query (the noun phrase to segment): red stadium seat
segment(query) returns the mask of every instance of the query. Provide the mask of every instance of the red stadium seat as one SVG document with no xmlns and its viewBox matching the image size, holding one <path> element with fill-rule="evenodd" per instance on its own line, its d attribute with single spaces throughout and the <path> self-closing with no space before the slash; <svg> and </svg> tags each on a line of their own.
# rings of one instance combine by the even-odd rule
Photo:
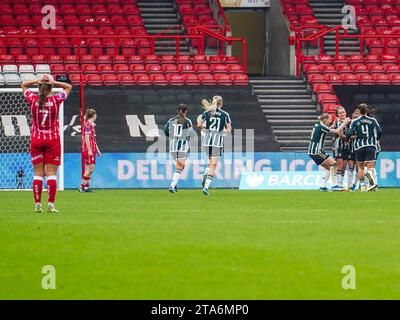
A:
<svg viewBox="0 0 400 320">
<path fill-rule="evenodd" d="M 149 76 L 146 74 L 135 74 L 134 77 L 134 79 L 137 85 L 146 86 L 148 86 L 152 84 L 152 83 Z"/>
<path fill-rule="evenodd" d="M 63 62 L 63 57 L 62 59 L 61 55 L 50 55 L 48 59 L 48 63 L 51 64 L 62 64 Z"/>
<path fill-rule="evenodd" d="M 81 69 L 84 74 L 96 74 L 98 73 L 97 66 L 94 64 L 84 64 Z"/>
<path fill-rule="evenodd" d="M 79 74 L 73 74 L 69 75 L 69 78 L 73 86 L 79 86 L 81 82 L 81 75 Z M 85 85 L 87 84 L 85 78 L 83 81 L 84 86 Z"/>
<path fill-rule="evenodd" d="M 197 54 L 193 56 L 193 63 L 196 64 L 208 64 L 207 57 L 205 55 L 201 55 Z"/>
<path fill-rule="evenodd" d="M 64 60 L 65 64 L 79 64 L 79 57 L 75 55 L 68 55 L 64 57 Z"/>
<path fill-rule="evenodd" d="M 140 64 L 131 64 L 130 66 L 130 70 L 134 75 L 137 74 L 147 74 L 146 70 L 144 65 Z"/>
<path fill-rule="evenodd" d="M 178 73 L 178 70 L 176 65 L 174 64 L 163 64 L 161 67 L 163 72 L 165 73 L 163 74 L 173 74 Z"/>
<path fill-rule="evenodd" d="M 191 57 L 188 55 L 181 55 L 177 57 L 176 56 L 176 60 L 177 64 L 186 64 L 191 63 Z"/>
<path fill-rule="evenodd" d="M 158 64 L 159 62 L 159 57 L 156 55 L 149 55 L 145 56 L 145 63 L 148 64 Z"/>
<path fill-rule="evenodd" d="M 0 64 L 14 64 L 14 56 L 12 55 L 11 55 L 4 54 L 0 55 Z"/>
<path fill-rule="evenodd" d="M 184 85 L 184 79 L 182 75 L 178 74 L 167 74 L 166 77 L 170 85 Z"/>
<path fill-rule="evenodd" d="M 113 63 L 116 64 L 126 64 L 127 62 L 126 56 L 122 55 L 117 55 L 113 57 Z"/>
<path fill-rule="evenodd" d="M 163 72 L 161 68 L 161 65 L 157 64 L 147 64 L 145 67 L 145 68 L 149 75 L 150 74 L 162 74 Z"/>
<path fill-rule="evenodd" d="M 36 65 L 37 64 L 47 64 L 47 59 L 45 55 L 33 55 L 31 58 L 31 63 Z"/>
<path fill-rule="evenodd" d="M 192 64 L 179 64 L 177 65 L 178 71 L 182 74 L 193 74 L 194 72 L 194 68 Z"/>
<path fill-rule="evenodd" d="M 98 68 L 100 75 L 107 74 L 114 74 L 114 72 L 113 68 L 111 64 L 100 64 L 99 66 L 98 64 Z"/>
<path fill-rule="evenodd" d="M 101 76 L 98 74 L 87 74 L 89 75 L 85 75 L 85 79 L 88 85 L 93 86 L 99 86 L 103 85 L 103 82 Z"/>
<path fill-rule="evenodd" d="M 357 75 L 353 74 L 344 74 L 342 75 L 343 83 L 346 85 L 359 85 L 359 77 Z"/>
<path fill-rule="evenodd" d="M 104 85 L 108 85 L 108 86 L 112 85 L 112 86 L 120 84 L 119 83 L 119 81 L 116 75 L 112 74 L 102 74 L 101 76 L 102 82 L 103 80 Z"/>
<path fill-rule="evenodd" d="M 80 74 L 81 72 L 80 66 L 77 64 L 68 64 L 67 66 L 66 64 L 66 69 L 69 75 L 70 74 Z"/>
<path fill-rule="evenodd" d="M 64 65 L 62 64 L 54 64 L 52 65 L 51 66 L 51 71 L 53 75 L 62 75 L 66 74 L 66 69 Z"/>
<path fill-rule="evenodd" d="M 128 65 L 126 64 L 115 64 L 114 66 L 114 70 L 117 75 L 120 74 L 129 74 L 131 73 Z"/>
<path fill-rule="evenodd" d="M 206 64 L 198 64 L 194 65 L 194 71 L 195 69 L 196 73 L 201 74 L 205 73 L 208 74 L 210 73 L 210 69 L 208 65 Z"/>
<path fill-rule="evenodd" d="M 363 85 L 375 85 L 375 81 L 373 77 L 371 76 L 373 75 L 367 74 L 361 74 L 360 77 L 360 84 Z"/>
<path fill-rule="evenodd" d="M 186 85 L 192 86 L 196 86 L 201 84 L 201 83 L 197 75 L 195 74 L 184 74 L 183 77 Z"/>
<path fill-rule="evenodd" d="M 135 81 L 132 75 L 128 74 L 121 74 L 117 75 L 120 85 L 129 86 L 135 85 Z"/>
<path fill-rule="evenodd" d="M 379 85 L 390 85 L 392 81 L 391 80 L 390 76 L 385 74 L 374 74 L 372 75 L 374 79 L 376 84 Z"/>
<path fill-rule="evenodd" d="M 143 64 L 143 57 L 138 55 L 131 55 L 133 56 L 129 56 L 129 58 L 128 63 L 131 64 Z"/>
<path fill-rule="evenodd" d="M 164 75 L 162 74 L 151 74 L 150 77 L 150 79 L 154 85 L 159 85 L 166 86 L 168 85 L 168 81 Z"/>
<path fill-rule="evenodd" d="M 249 80 L 247 75 L 243 74 L 231 74 L 231 79 L 234 85 L 247 85 L 249 84 Z"/>
<path fill-rule="evenodd" d="M 213 76 L 214 75 L 208 74 L 199 74 L 198 76 L 200 81 L 202 85 L 216 85 L 217 83 Z"/>
<path fill-rule="evenodd" d="M 217 83 L 219 85 L 232 85 L 232 81 L 229 75 L 227 74 L 217 74 L 214 76 Z"/>
<path fill-rule="evenodd" d="M 322 93 L 328 94 L 332 94 L 334 93 L 333 86 L 330 84 L 315 84 L 313 87 L 313 91 L 314 91 L 318 94 L 324 94 Z"/>
</svg>

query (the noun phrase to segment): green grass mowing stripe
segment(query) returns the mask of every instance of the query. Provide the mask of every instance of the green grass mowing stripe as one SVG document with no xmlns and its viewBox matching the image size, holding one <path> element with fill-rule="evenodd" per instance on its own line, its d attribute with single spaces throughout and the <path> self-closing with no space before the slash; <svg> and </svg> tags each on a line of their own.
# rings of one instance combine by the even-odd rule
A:
<svg viewBox="0 0 400 320">
<path fill-rule="evenodd" d="M 310 191 L 290 191 L 246 192 L 234 190 L 213 190 L 210 197 L 204 197 L 199 190 L 181 190 L 174 196 L 163 190 L 112 190 L 86 194 L 69 191 L 59 192 L 57 206 L 62 212 L 58 215 L 34 215 L 31 193 L 0 193 L 1 212 L 0 217 L 0 298 L 70 299 L 74 298 L 169 299 L 320 299 L 399 298 L 400 275 L 398 249 L 400 243 L 398 210 L 400 190 L 382 190 L 377 193 L 322 193 Z M 41 267 L 47 264 L 55 265 L 57 273 L 57 290 L 46 291 L 41 288 Z M 357 290 L 349 291 L 341 289 L 341 268 L 349 263 L 357 269 Z"/>
</svg>

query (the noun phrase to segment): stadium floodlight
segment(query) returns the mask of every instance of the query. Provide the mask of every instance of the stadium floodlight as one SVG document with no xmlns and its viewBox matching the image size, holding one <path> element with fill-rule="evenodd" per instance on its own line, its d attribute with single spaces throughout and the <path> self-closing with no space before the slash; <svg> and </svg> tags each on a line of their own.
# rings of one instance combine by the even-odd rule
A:
<svg viewBox="0 0 400 320">
<path fill-rule="evenodd" d="M 33 170 L 30 154 L 30 138 L 32 119 L 30 108 L 23 95 L 21 88 L 0 88 L 0 190 L 32 190 Z M 58 186 L 59 190 L 64 190 L 64 138 L 63 134 L 64 114 L 64 103 L 61 103 L 59 115 L 61 147 L 61 163 L 58 173 Z M 62 92 L 61 88 L 54 88 L 53 93 Z M 34 88 L 31 91 L 38 92 L 38 89 Z"/>
</svg>

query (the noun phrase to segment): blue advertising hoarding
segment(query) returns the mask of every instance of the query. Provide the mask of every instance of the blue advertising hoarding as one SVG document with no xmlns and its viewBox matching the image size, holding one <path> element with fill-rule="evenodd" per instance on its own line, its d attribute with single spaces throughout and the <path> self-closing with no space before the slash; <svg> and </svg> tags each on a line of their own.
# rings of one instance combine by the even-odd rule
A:
<svg viewBox="0 0 400 320">
<path fill-rule="evenodd" d="M 106 153 L 97 162 L 95 172 L 92 179 L 92 187 L 97 188 L 165 188 L 169 186 L 174 170 L 174 161 L 167 155 L 150 156 L 145 153 Z M 306 172 L 318 179 L 318 168 L 306 153 L 280 153 L 256 152 L 246 156 L 229 153 L 225 154 L 216 172 L 212 187 L 233 188 L 239 188 L 242 172 L 300 172 Z M 25 174 L 24 184 L 28 189 L 32 183 L 33 174 L 28 155 L 0 154 L 0 172 L 3 181 L 7 181 L 7 185 L 2 185 L 3 190 L 16 188 L 17 181 L 16 177 L 19 170 L 23 167 Z M 380 187 L 400 187 L 400 152 L 382 152 L 379 157 L 377 167 Z M 182 188 L 199 188 L 207 160 L 203 154 L 192 154 L 188 160 L 179 185 Z M 81 179 L 80 154 L 68 153 L 65 156 L 65 188 L 78 188 Z M 276 185 L 276 189 L 280 189 L 286 182 Z"/>
<path fill-rule="evenodd" d="M 168 188 L 174 171 L 174 161 L 167 156 L 163 159 L 150 157 L 145 153 L 114 153 L 105 155 L 98 160 L 92 182 L 93 188 Z M 242 172 L 275 172 L 279 171 L 298 172 L 308 172 L 317 179 L 319 175 L 318 168 L 306 153 L 269 153 L 257 152 L 246 157 L 240 154 L 230 153 L 225 154 L 218 168 L 213 183 L 213 187 L 232 188 L 239 188 Z M 382 152 L 379 157 L 377 167 L 380 187 L 400 187 L 400 152 L 393 153 Z M 179 185 L 182 188 L 199 188 L 207 161 L 204 155 L 192 154 L 188 160 Z M 65 188 L 76 188 L 80 181 L 80 154 L 65 154 Z M 311 189 L 320 183 L 316 180 L 312 186 L 302 186 Z M 274 188 L 281 189 L 279 184 Z"/>
</svg>

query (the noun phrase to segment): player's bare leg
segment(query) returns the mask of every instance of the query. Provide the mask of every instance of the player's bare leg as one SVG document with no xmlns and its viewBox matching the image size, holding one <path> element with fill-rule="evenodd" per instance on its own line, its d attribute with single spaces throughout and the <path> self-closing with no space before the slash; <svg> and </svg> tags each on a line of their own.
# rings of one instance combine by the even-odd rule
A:
<svg viewBox="0 0 400 320">
<path fill-rule="evenodd" d="M 45 167 L 45 171 L 47 179 L 48 200 L 48 212 L 51 213 L 58 213 L 58 211 L 55 207 L 54 202 L 55 204 L 55 200 L 57 188 L 57 174 L 58 166 L 49 164 L 48 163 Z"/>
<path fill-rule="evenodd" d="M 44 167 L 44 163 L 41 163 L 34 165 L 34 175 L 33 186 L 33 190 L 35 205 L 35 210 L 33 210 L 37 213 L 41 213 L 43 212 L 42 207 L 41 200 L 43 184 L 44 176 L 45 172 Z"/>
<path fill-rule="evenodd" d="M 343 179 L 345 171 L 345 166 L 346 168 L 347 161 L 346 161 L 342 159 L 336 159 L 337 165 L 337 179 L 339 188 L 342 188 L 343 186 Z"/>
<path fill-rule="evenodd" d="M 219 157 L 210 157 L 210 161 L 208 173 L 205 181 L 204 186 L 202 191 L 204 195 L 208 195 L 208 190 L 211 183 L 215 174 L 215 172 L 219 159 Z"/>
<path fill-rule="evenodd" d="M 358 177 L 359 179 L 361 191 L 364 192 L 366 191 L 365 184 L 364 166 L 364 162 L 357 162 Z"/>
<path fill-rule="evenodd" d="M 348 191 L 352 191 L 352 186 L 354 175 L 355 162 L 353 160 L 349 160 L 348 163 L 349 168 L 348 175 L 347 189 Z"/>
<path fill-rule="evenodd" d="M 93 175 L 94 169 L 94 164 L 88 164 L 90 165 L 86 165 L 84 175 L 81 182 L 79 189 L 80 192 L 88 192 L 90 185 L 90 181 L 92 173 Z"/>
<path fill-rule="evenodd" d="M 173 176 L 173 178 L 170 185 L 169 190 L 172 193 L 176 193 L 177 191 L 177 185 L 181 176 L 181 174 L 183 171 L 185 167 L 185 159 L 177 159 L 176 164 L 176 170 Z"/>
</svg>

